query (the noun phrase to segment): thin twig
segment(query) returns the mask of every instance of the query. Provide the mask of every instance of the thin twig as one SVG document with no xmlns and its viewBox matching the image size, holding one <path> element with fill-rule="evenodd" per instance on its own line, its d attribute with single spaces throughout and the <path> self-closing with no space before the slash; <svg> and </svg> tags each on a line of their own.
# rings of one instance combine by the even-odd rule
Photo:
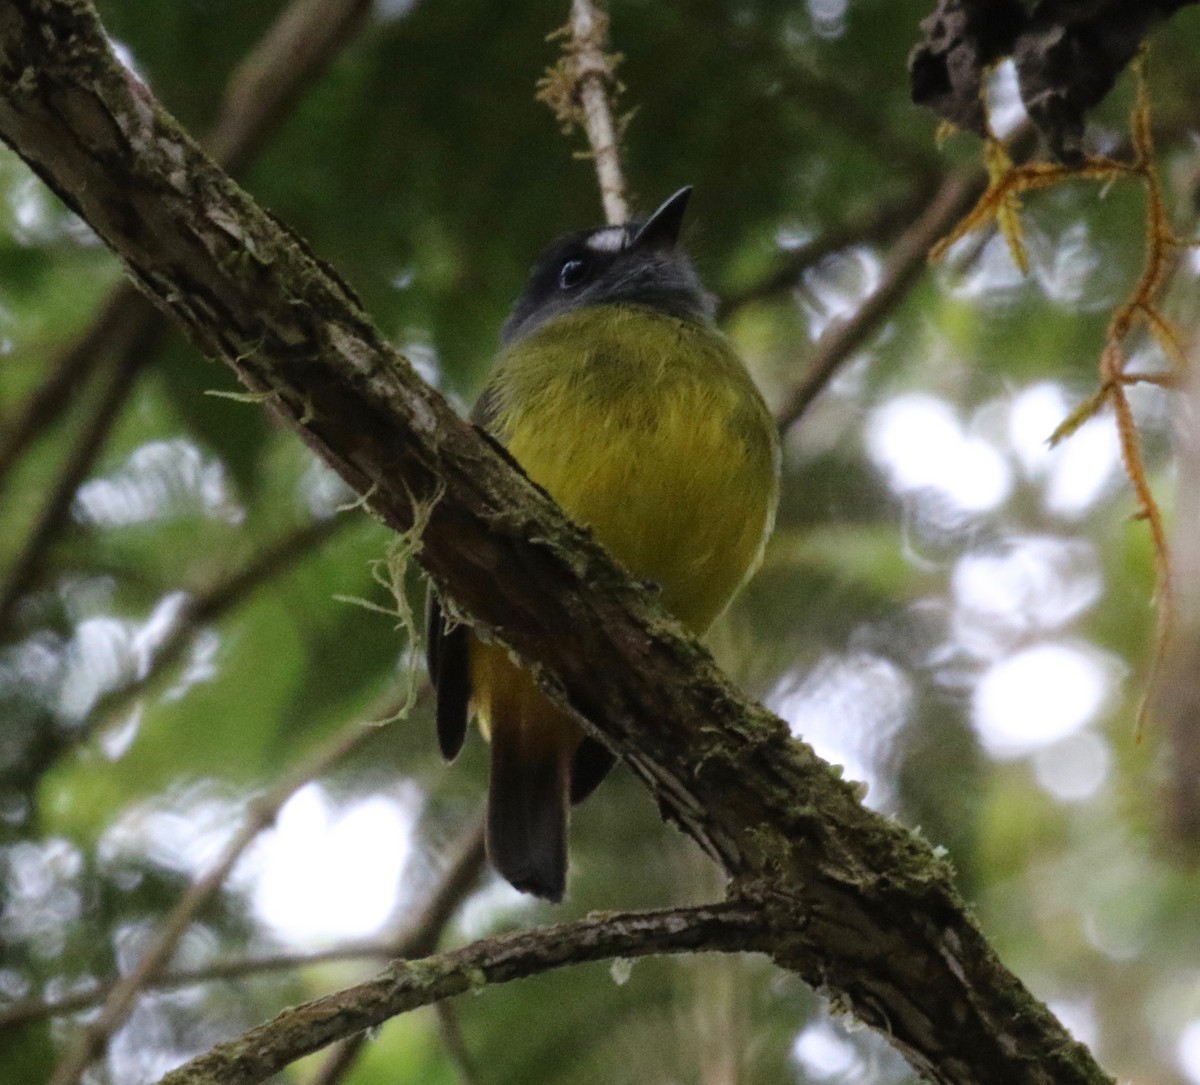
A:
<svg viewBox="0 0 1200 1085">
<path fill-rule="evenodd" d="M 428 955 L 434 952 L 447 925 L 465 898 L 479 880 L 485 861 L 484 823 L 481 817 L 469 830 L 462 834 L 450 850 L 446 869 L 418 916 L 404 923 L 392 939 L 390 955 L 399 958 L 411 958 Z"/>
<path fill-rule="evenodd" d="M 604 211 L 609 224 L 625 223 L 629 216 L 625 182 L 619 156 L 618 135 L 609 102 L 608 89 L 614 82 L 611 57 L 606 53 L 608 34 L 608 14 L 590 0 L 572 0 L 571 17 L 571 31 L 577 82 L 587 136 L 593 152 Z"/>
<path fill-rule="evenodd" d="M 138 322 L 157 315 L 136 290 L 126 283 L 115 289 L 85 330 L 58 354 L 42 384 L 32 392 L 15 418 L 6 422 L 0 435 L 0 495 L 10 479 L 12 468 L 34 442 L 56 422 L 73 402 L 76 395 L 87 383 L 87 376 L 116 342 L 127 342 L 131 331 Z"/>
<path fill-rule="evenodd" d="M 985 185 L 978 171 L 952 173 L 944 181 L 923 213 L 900 237 L 890 251 L 878 286 L 850 319 L 832 326 L 821 339 L 802 379 L 785 399 L 775 415 L 780 433 L 786 433 L 800 418 L 842 365 L 880 326 L 913 286 L 925 269 L 929 249 L 972 205 Z"/>
<path fill-rule="evenodd" d="M 236 174 L 250 163 L 303 97 L 357 33 L 373 5 L 371 0 L 293 0 L 231 75 L 224 90 L 221 113 L 205 141 L 210 154 L 231 173 Z"/>
<path fill-rule="evenodd" d="M 164 971 L 144 984 L 142 990 L 146 992 L 175 990 L 223 980 L 242 979 L 298 970 L 317 965 L 368 960 L 387 960 L 393 955 L 394 941 L 390 940 L 351 944 L 314 952 L 286 953 L 215 961 L 202 967 Z M 54 999 L 29 998 L 0 1007 L 0 1030 L 15 1029 L 45 1018 L 65 1016 L 104 1004 L 120 980 L 111 980 L 91 989 Z"/>
<path fill-rule="evenodd" d="M 132 702 L 162 682 L 173 666 L 186 654 L 201 631 L 227 615 L 355 519 L 347 515 L 342 515 L 302 526 L 261 550 L 248 564 L 185 603 L 175 618 L 175 623 L 143 672 L 99 698 L 84 721 L 72 727 L 59 727 L 17 764 L 0 773 L 0 783 L 29 794 L 36 780 L 69 751 L 77 748 L 102 733 L 112 721 L 121 719 Z"/>
<path fill-rule="evenodd" d="M 88 1024 L 55 1068 L 48 1085 L 74 1085 L 94 1058 L 103 1052 L 110 1038 L 127 1020 L 139 995 L 169 961 L 202 906 L 219 891 L 231 870 L 254 839 L 273 823 L 283 805 L 305 783 L 326 771 L 373 732 L 368 723 L 356 719 L 312 751 L 271 789 L 248 804 L 244 821 L 208 872 L 191 884 L 160 924 L 152 943 L 133 969 L 113 985 L 98 1016 Z"/>
<path fill-rule="evenodd" d="M 363 1030 L 335 1044 L 330 1053 L 308 1085 L 340 1085 L 353 1068 L 366 1044 L 368 1033 Z"/>
<path fill-rule="evenodd" d="M 97 700 L 86 721 L 70 732 L 71 745 L 78 745 L 103 732 L 110 722 L 121 717 L 132 702 L 160 683 L 192 646 L 200 632 L 252 598 L 262 589 L 349 526 L 360 521 L 352 515 L 344 513 L 298 527 L 259 551 L 245 566 L 184 603 L 171 629 L 156 651 L 148 668 L 125 684 L 106 693 Z"/>
<path fill-rule="evenodd" d="M 299 1058 L 346 1037 L 361 1032 L 409 1010 L 490 985 L 509 982 L 565 966 L 600 960 L 707 951 L 728 952 L 767 952 L 778 939 L 765 906 L 739 901 L 642 913 L 601 914 L 573 922 L 480 940 L 464 947 L 415 961 L 398 961 L 372 980 L 286 1010 L 268 1023 L 194 1059 L 166 1075 L 159 1085 L 256 1085 Z"/>
</svg>

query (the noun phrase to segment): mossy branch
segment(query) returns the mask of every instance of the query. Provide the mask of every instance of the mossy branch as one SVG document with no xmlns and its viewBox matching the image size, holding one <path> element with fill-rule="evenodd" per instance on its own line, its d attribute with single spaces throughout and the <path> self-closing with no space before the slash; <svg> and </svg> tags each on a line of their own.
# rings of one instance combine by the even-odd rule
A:
<svg viewBox="0 0 1200 1085">
<path fill-rule="evenodd" d="M 538 84 L 538 98 L 549 106 L 567 134 L 577 126 L 585 131 L 594 161 L 606 219 L 610 224 L 621 225 L 629 219 L 628 193 L 620 159 L 621 124 L 613 118 L 613 102 L 622 89 L 614 73 L 622 57 L 608 52 L 608 15 L 596 0 L 572 0 L 570 21 L 550 37 L 563 40 L 563 53 L 558 63 L 548 69 Z"/>
</svg>

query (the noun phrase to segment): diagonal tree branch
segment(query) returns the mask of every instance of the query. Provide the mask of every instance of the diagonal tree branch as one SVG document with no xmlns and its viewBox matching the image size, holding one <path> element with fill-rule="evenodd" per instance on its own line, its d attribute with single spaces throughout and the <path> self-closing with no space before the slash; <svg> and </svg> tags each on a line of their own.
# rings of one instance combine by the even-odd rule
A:
<svg viewBox="0 0 1200 1085">
<path fill-rule="evenodd" d="M 294 0 L 229 78 L 218 118 L 206 142 L 213 157 L 232 173 L 245 169 L 303 94 L 317 80 L 363 22 L 371 0 Z M 32 443 L 63 415 L 93 364 L 106 352 L 128 353 L 121 344 L 140 335 L 140 324 L 160 316 L 127 281 L 114 289 L 83 333 L 63 351 L 46 379 L 0 435 L 0 490 L 14 465 Z"/>
<path fill-rule="evenodd" d="M 462 1085 L 481 1085 L 481 1079 L 463 1035 L 456 1002 L 444 999 L 436 1005 L 443 1046 L 456 1070 Z"/>
<path fill-rule="evenodd" d="M 894 198 L 879 202 L 861 219 L 834 225 L 809 241 L 786 253 L 760 278 L 742 289 L 727 294 L 720 299 L 717 316 L 724 321 L 745 306 L 774 298 L 797 287 L 804 274 L 828 256 L 852 247 L 887 241 L 905 228 L 924 210 L 939 189 L 943 179 L 934 176 L 929 183 L 922 183 Z"/>
<path fill-rule="evenodd" d="M 372 0 L 293 0 L 231 75 L 225 87 L 221 112 L 205 143 L 210 155 L 232 174 L 247 168 L 304 96 L 361 29 L 372 6 Z"/>
<path fill-rule="evenodd" d="M 485 862 L 483 824 L 481 819 L 452 847 L 449 860 L 418 913 L 406 917 L 397 931 L 388 938 L 340 946 L 320 951 L 218 960 L 202 967 L 164 971 L 143 986 L 144 991 L 173 990 L 222 980 L 239 979 L 302 969 L 321 964 L 417 957 L 433 953 L 448 922 L 477 883 Z M 16 1029 L 45 1018 L 75 1013 L 105 1003 L 119 980 L 53 1000 L 30 998 L 0 1008 L 0 1030 Z"/>
<path fill-rule="evenodd" d="M 890 251 L 878 286 L 849 319 L 835 324 L 822 336 L 802 378 L 775 413 L 780 433 L 786 433 L 801 417 L 844 362 L 867 341 L 908 293 L 925 269 L 929 249 L 969 211 L 984 188 L 985 180 L 981 170 L 967 170 L 948 175 L 921 214 L 897 240 Z"/>
<path fill-rule="evenodd" d="M 153 346 L 153 342 L 166 328 L 160 321 L 139 320 L 135 318 L 130 327 L 136 337 L 128 349 L 108 367 L 98 401 L 72 446 L 60 473 L 45 501 L 37 521 L 27 535 L 6 579 L 0 587 L 0 639 L 9 630 L 18 605 L 25 594 L 37 581 L 47 561 L 53 541 L 67 521 L 76 492 L 85 480 L 117 420 Z"/>
<path fill-rule="evenodd" d="M 186 969 L 168 969 L 142 987 L 145 992 L 174 990 L 223 980 L 242 979 L 304 969 L 315 965 L 361 961 L 382 961 L 398 955 L 393 941 L 387 940 L 337 946 L 326 950 L 221 959 L 204 966 Z M 106 1001 L 118 981 L 110 981 L 88 990 L 83 990 L 52 999 L 30 997 L 0 1006 L 0 1031 L 13 1030 L 47 1018 L 69 1015 L 101 1005 Z"/>
<path fill-rule="evenodd" d="M 968 167 L 943 175 L 927 201 L 913 211 L 915 215 L 894 243 L 887 256 L 879 284 L 849 319 L 833 324 L 820 339 L 802 377 L 785 396 L 775 415 L 781 435 L 797 423 L 839 369 L 869 340 L 918 283 L 926 265 L 929 251 L 966 215 L 987 186 L 987 172 L 980 166 Z M 1024 124 L 1009 138 L 1013 154 L 1023 157 L 1032 152 L 1032 129 Z"/>
<path fill-rule="evenodd" d="M 344 513 L 301 525 L 263 547 L 241 568 L 189 599 L 183 604 L 170 630 L 158 647 L 145 671 L 100 697 L 85 722 L 72 730 L 69 736 L 71 745 L 80 745 L 103 731 L 110 721 L 121 716 L 134 701 L 156 686 L 187 653 L 201 631 L 217 622 L 256 595 L 266 586 L 295 567 L 297 563 L 335 537 L 356 521 L 352 515 Z"/>
<path fill-rule="evenodd" d="M 86 384 L 87 376 L 109 350 L 114 341 L 128 334 L 134 322 L 153 312 L 137 292 L 126 283 L 114 290 L 82 334 L 60 351 L 44 381 L 30 395 L 14 418 L 6 421 L 0 436 L 0 495 L 8 481 L 13 467 L 40 435 L 50 429 L 70 406 L 77 391 Z"/>
<path fill-rule="evenodd" d="M 770 938 L 748 945 L 741 930 L 737 948 L 760 948 L 876 1029 L 930 1080 L 961 1085 L 1039 1085 L 1110 1081 L 1088 1054 L 998 960 L 955 891 L 950 868 L 917 836 L 860 805 L 858 790 L 835 776 L 781 721 L 745 699 L 667 615 L 650 589 L 633 581 L 477 430 L 463 422 L 382 338 L 346 287 L 211 163 L 138 81 L 113 59 L 87 0 L 8 0 L 0 24 L 0 135 L 123 257 L 136 281 L 179 321 L 202 349 L 223 359 L 356 488 L 395 531 L 420 532 L 420 561 L 465 613 L 510 645 L 577 714 L 633 768 L 668 817 L 703 845 L 733 880 L 733 914 L 749 906 L 757 930 L 768 913 Z M 535 931 L 492 950 L 467 947 L 417 980 L 407 967 L 249 1034 L 236 1051 L 215 1059 L 228 1081 L 251 1081 L 270 1068 L 265 1054 L 302 1032 L 304 1051 L 366 1027 L 418 998 L 442 997 L 462 991 L 481 967 L 490 981 L 522 974 L 532 960 L 577 958 L 580 945 Z M 735 939 L 719 921 L 698 944 L 719 948 Z M 633 936 L 605 941 L 604 953 L 633 952 Z"/>
</svg>

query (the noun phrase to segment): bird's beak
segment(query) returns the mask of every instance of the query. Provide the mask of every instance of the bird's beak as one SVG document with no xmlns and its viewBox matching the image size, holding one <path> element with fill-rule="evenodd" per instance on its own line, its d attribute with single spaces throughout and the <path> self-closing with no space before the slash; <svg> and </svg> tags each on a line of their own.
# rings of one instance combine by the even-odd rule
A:
<svg viewBox="0 0 1200 1085">
<path fill-rule="evenodd" d="M 691 185 L 680 189 L 666 200 L 642 225 L 633 239 L 631 247 L 673 248 L 678 240 L 684 215 L 693 190 Z"/>
</svg>

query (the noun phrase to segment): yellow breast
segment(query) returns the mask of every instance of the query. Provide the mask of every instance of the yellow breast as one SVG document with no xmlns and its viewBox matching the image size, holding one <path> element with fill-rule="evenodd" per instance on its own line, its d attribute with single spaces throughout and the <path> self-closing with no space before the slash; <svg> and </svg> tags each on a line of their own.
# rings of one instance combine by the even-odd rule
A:
<svg viewBox="0 0 1200 1085">
<path fill-rule="evenodd" d="M 779 450 L 774 425 L 758 391 L 724 337 L 712 329 L 638 306 L 600 306 L 555 318 L 503 354 L 485 398 L 485 420 L 523 468 L 636 575 L 661 585 L 666 606 L 697 633 L 705 630 L 756 566 L 773 521 L 777 498 Z"/>
</svg>

